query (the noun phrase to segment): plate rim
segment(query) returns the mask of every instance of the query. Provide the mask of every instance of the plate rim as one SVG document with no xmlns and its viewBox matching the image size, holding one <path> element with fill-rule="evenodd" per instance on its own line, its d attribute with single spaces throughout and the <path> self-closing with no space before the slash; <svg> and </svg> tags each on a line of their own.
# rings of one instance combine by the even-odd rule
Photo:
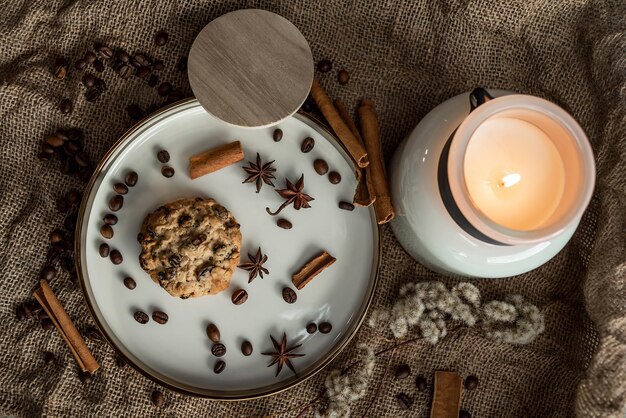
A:
<svg viewBox="0 0 626 418">
<path fill-rule="evenodd" d="M 382 255 L 381 226 L 377 224 L 372 205 L 368 208 L 373 227 L 373 232 L 375 240 L 373 266 L 369 283 L 369 293 L 364 305 L 362 303 L 359 319 L 353 323 L 351 330 L 343 337 L 343 341 L 317 361 L 306 374 L 297 376 L 295 380 L 279 382 L 265 386 L 268 390 L 249 389 L 236 391 L 242 395 L 227 396 L 222 392 L 195 387 L 173 379 L 169 382 L 151 373 L 130 359 L 118 348 L 101 323 L 88 291 L 82 269 L 82 258 L 81 241 L 84 219 L 87 212 L 87 203 L 94 190 L 95 183 L 99 175 L 112 156 L 126 141 L 130 137 L 152 120 L 173 109 L 195 103 L 204 110 L 198 100 L 192 97 L 170 104 L 143 118 L 123 133 L 106 152 L 97 165 L 84 191 L 77 217 L 76 233 L 74 241 L 75 265 L 79 283 L 84 302 L 87 306 L 89 314 L 106 342 L 124 362 L 148 379 L 166 388 L 185 395 L 223 401 L 240 401 L 258 399 L 274 395 L 291 389 L 315 376 L 323 370 L 350 344 L 362 326 L 372 302 L 378 284 Z M 311 115 L 299 111 L 291 116 L 307 124 L 328 140 L 339 152 L 352 168 L 356 171 L 356 166 L 335 134 L 318 119 Z M 197 389 L 191 391 L 187 387 Z M 176 383 L 182 384 L 177 387 Z"/>
</svg>

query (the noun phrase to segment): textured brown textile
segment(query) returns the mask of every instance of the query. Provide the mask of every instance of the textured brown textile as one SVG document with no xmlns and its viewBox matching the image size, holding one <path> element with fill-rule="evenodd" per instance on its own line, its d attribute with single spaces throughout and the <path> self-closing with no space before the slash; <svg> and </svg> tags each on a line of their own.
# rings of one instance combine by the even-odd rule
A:
<svg viewBox="0 0 626 418">
<path fill-rule="evenodd" d="M 346 68 L 351 74 L 349 85 L 337 85 L 334 71 L 319 78 L 332 97 L 341 97 L 351 108 L 362 95 L 374 98 L 381 119 L 384 154 L 388 160 L 398 144 L 429 110 L 444 100 L 479 85 L 532 94 L 551 100 L 569 111 L 586 130 L 596 155 L 598 180 L 594 198 L 570 244 L 548 264 L 528 274 L 509 279 L 476 281 L 486 299 L 518 291 L 546 312 L 546 331 L 532 344 L 520 347 L 490 341 L 473 331 L 450 337 L 434 347 L 422 341 L 397 351 L 391 365 L 408 361 L 414 372 L 426 375 L 432 388 L 433 370 L 456 370 L 462 377 L 472 373 L 480 378 L 480 388 L 463 394 L 462 407 L 477 417 L 623 417 L 626 400 L 626 7 L 625 1 L 545 0 L 469 1 L 464 0 L 298 1 L 86 1 L 19 0 L 3 2 L 0 17 L 0 262 L 0 414 L 23 416 L 196 416 L 219 417 L 260 416 L 295 407 L 315 396 L 323 384 L 325 372 L 284 394 L 242 403 L 222 403 L 179 395 L 165 389 L 166 405 L 158 411 L 150 402 L 150 392 L 157 386 L 128 367 L 118 370 L 108 345 L 89 343 L 102 368 L 90 386 L 79 383 L 74 362 L 57 332 L 41 330 L 35 321 L 16 322 L 14 307 L 32 294 L 45 255 L 48 233 L 63 221 L 55 206 L 55 198 L 80 184 L 34 158 L 43 135 L 60 126 L 80 126 L 86 134 L 86 149 L 95 162 L 132 123 L 123 108 L 134 101 L 144 106 L 162 101 L 143 79 L 121 80 L 108 69 L 103 73 L 109 88 L 96 103 L 87 103 L 74 69 L 65 81 L 53 80 L 48 69 L 56 55 L 74 60 L 96 41 L 162 58 L 167 65 L 161 76 L 190 94 L 186 76 L 175 69 L 177 59 L 188 52 L 195 34 L 211 19 L 237 8 L 256 7 L 279 13 L 298 26 L 309 41 L 316 59 L 331 58 L 335 69 Z M 391 306 L 400 284 L 412 278 L 440 279 L 410 258 L 398 244 L 388 226 L 383 227 L 383 262 L 374 307 Z M 428 416 L 431 394 L 416 392 L 412 378 L 400 381 L 389 378 L 369 413 L 370 417 Z M 50 283 L 80 330 L 92 324 L 80 290 L 64 273 Z M 394 398 L 400 390 L 416 398 L 411 411 L 401 411 Z M 64 117 L 56 106 L 65 95 L 76 100 L 73 114 Z M 171 39 L 165 47 L 155 48 L 152 37 L 160 28 L 168 31 Z M 354 356 L 353 344 L 330 366 L 341 367 Z M 41 355 L 47 349 L 57 354 L 57 361 L 45 366 Z M 372 393 L 353 409 L 354 417 L 363 415 Z M 381 376 L 385 359 L 380 359 L 373 382 Z M 370 331 L 362 330 L 358 338 L 373 342 Z M 296 410 L 279 416 L 296 416 Z"/>
</svg>

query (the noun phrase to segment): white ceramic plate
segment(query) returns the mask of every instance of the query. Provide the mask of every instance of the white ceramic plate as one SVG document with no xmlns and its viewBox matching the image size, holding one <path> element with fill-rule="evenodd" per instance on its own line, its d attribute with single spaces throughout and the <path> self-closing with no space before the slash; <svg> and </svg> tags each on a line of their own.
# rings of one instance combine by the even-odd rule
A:
<svg viewBox="0 0 626 418">
<path fill-rule="evenodd" d="M 275 393 L 309 377 L 330 361 L 347 343 L 360 325 L 373 293 L 379 260 L 378 231 L 371 208 L 357 208 L 352 212 L 338 209 L 338 201 L 351 201 L 356 184 L 350 160 L 331 134 L 307 117 L 297 114 L 280 123 L 284 136 L 281 142 L 272 141 L 273 128 L 249 129 L 228 125 L 212 117 L 194 100 L 188 100 L 151 116 L 133 128 L 114 146 L 100 165 L 90 183 L 80 211 L 77 245 L 81 284 L 91 311 L 102 332 L 119 353 L 144 374 L 164 385 L 180 391 L 218 399 L 243 399 Z M 144 217 L 164 203 L 190 196 L 212 197 L 229 209 L 242 226 L 242 262 L 260 246 L 269 257 L 266 266 L 271 273 L 248 284 L 248 273 L 238 267 L 227 290 L 217 295 L 183 300 L 171 296 L 152 281 L 139 265 L 140 246 L 136 238 Z M 276 217 L 269 216 L 264 208 L 276 209 L 283 201 L 273 188 L 265 184 L 258 195 L 253 184 L 241 184 L 244 178 L 243 161 L 195 180 L 188 176 L 188 157 L 232 140 L 241 140 L 247 160 L 254 161 L 258 151 L 264 161 L 275 160 L 277 188 L 284 188 L 284 177 L 294 182 L 304 173 L 305 192 L 315 198 L 310 209 L 294 210 L 292 205 Z M 281 291 L 284 286 L 292 287 L 291 276 L 303 263 L 324 249 L 337 258 L 336 262 L 298 293 L 297 302 L 291 305 L 283 301 Z M 115 185 L 132 169 L 139 174 L 139 181 L 124 198 L 112 239 L 104 240 L 99 233 Z M 270 334 L 279 341 L 284 332 L 291 344 L 303 344 L 298 351 L 306 355 L 293 360 L 297 377 L 286 367 L 275 378 L 275 366 L 267 367 L 271 358 L 260 353 L 273 350 Z M 219 326 L 222 342 L 227 346 L 225 371 L 218 375 L 212 371 L 216 360 L 210 350 L 212 344 L 204 332 L 209 321 Z M 332 169 L 341 173 L 342 182 L 335 186 L 314 171 L 313 160 L 324 158 Z M 166 312 L 170 319 L 164 326 L 152 321 L 142 326 L 132 318 L 136 309 L 151 314 L 155 309 Z M 175 174 L 172 178 L 164 178 L 156 154 L 159 149 L 168 149 Z M 98 254 L 99 245 L 105 241 L 114 249 L 120 250 L 125 260 L 119 266 Z M 305 329 L 306 323 L 328 321 L 333 325 L 331 333 L 309 335 Z M 249 299 L 238 307 L 231 302 L 232 291 L 240 287 L 248 291 Z M 307 155 L 300 151 L 301 141 L 308 136 L 315 138 L 315 148 Z M 252 343 L 254 351 L 248 358 L 241 354 L 240 345 L 245 338 Z M 290 220 L 294 228 L 285 231 L 275 225 L 279 216 Z M 138 287 L 131 291 L 122 284 L 125 276 L 134 277 Z"/>
</svg>

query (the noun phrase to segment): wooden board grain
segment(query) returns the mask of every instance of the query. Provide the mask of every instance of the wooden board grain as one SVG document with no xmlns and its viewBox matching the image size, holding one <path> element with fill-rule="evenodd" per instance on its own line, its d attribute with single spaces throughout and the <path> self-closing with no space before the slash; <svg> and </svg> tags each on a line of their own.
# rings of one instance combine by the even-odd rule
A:
<svg viewBox="0 0 626 418">
<path fill-rule="evenodd" d="M 189 81 L 196 98 L 209 113 L 229 123 L 240 126 L 259 127 L 272 125 L 296 112 L 307 97 L 313 80 L 314 65 L 311 50 L 305 38 L 293 24 L 281 16 L 267 11 L 255 9 L 246 9 L 228 13 L 212 21 L 199 33 L 190 50 L 188 64 Z"/>
</svg>

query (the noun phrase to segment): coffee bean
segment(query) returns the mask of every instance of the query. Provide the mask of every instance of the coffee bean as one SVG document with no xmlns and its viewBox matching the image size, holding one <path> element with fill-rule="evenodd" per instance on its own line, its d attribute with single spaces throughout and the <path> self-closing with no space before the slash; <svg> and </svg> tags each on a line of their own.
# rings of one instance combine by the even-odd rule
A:
<svg viewBox="0 0 626 418">
<path fill-rule="evenodd" d="M 141 66 L 145 67 L 149 67 L 152 63 L 150 59 L 145 55 L 141 53 L 137 53 L 133 55 L 133 57 L 137 63 Z"/>
<path fill-rule="evenodd" d="M 285 219 L 282 218 L 277 221 L 277 225 L 281 228 L 286 229 L 291 229 L 292 227 L 292 223 L 289 221 Z"/>
<path fill-rule="evenodd" d="M 316 159 L 313 164 L 314 170 L 315 170 L 317 174 L 322 175 L 326 174 L 328 171 L 328 165 L 326 161 L 322 159 Z"/>
<path fill-rule="evenodd" d="M 136 288 L 136 283 L 134 279 L 128 276 L 124 278 L 123 282 L 126 288 L 127 288 L 130 290 L 132 290 Z"/>
<path fill-rule="evenodd" d="M 326 73 L 332 70 L 332 63 L 331 61 L 327 59 L 323 59 L 318 62 L 317 67 L 318 71 L 322 73 Z"/>
<path fill-rule="evenodd" d="M 323 322 L 319 324 L 319 331 L 324 334 L 325 334 L 329 333 L 332 329 L 332 325 L 328 322 Z"/>
<path fill-rule="evenodd" d="M 123 195 L 127 194 L 128 192 L 128 187 L 123 183 L 117 183 L 113 185 L 113 190 L 117 193 Z"/>
<path fill-rule="evenodd" d="M 150 87 L 154 87 L 158 84 L 159 78 L 156 74 L 151 74 L 149 78 L 148 77 L 148 82 L 147 82 Z"/>
<path fill-rule="evenodd" d="M 413 403 L 413 399 L 411 398 L 406 394 L 401 392 L 396 395 L 396 398 L 401 409 L 406 410 L 410 409 Z"/>
<path fill-rule="evenodd" d="M 68 114 L 72 112 L 73 108 L 73 105 L 71 100 L 66 98 L 66 99 L 61 100 L 61 101 L 59 105 L 60 112 L 64 114 Z"/>
<path fill-rule="evenodd" d="M 123 196 L 119 195 L 114 195 L 110 200 L 108 205 L 110 210 L 114 212 L 118 211 L 122 208 L 124 201 L 124 200 Z"/>
<path fill-rule="evenodd" d="M 308 137 L 302 142 L 301 146 L 301 150 L 303 153 L 307 153 L 311 151 L 314 147 L 315 143 L 314 139 L 310 137 Z"/>
<path fill-rule="evenodd" d="M 84 69 L 87 65 L 87 61 L 83 58 L 79 58 L 81 59 L 76 60 L 74 64 L 75 69 L 80 70 Z"/>
<path fill-rule="evenodd" d="M 212 354 L 217 357 L 221 357 L 225 355 L 226 351 L 226 347 L 221 343 L 214 343 L 211 349 Z"/>
<path fill-rule="evenodd" d="M 98 55 L 103 59 L 109 59 L 113 57 L 113 53 L 112 49 L 105 45 L 96 45 L 95 49 Z"/>
<path fill-rule="evenodd" d="M 57 58 L 54 63 L 52 70 L 52 72 L 55 78 L 59 80 L 63 80 L 66 77 L 67 73 L 67 69 L 69 65 L 68 61 L 64 58 Z"/>
<path fill-rule="evenodd" d="M 55 357 L 53 353 L 49 351 L 45 351 L 43 354 L 43 360 L 45 364 L 49 364 L 50 362 L 54 361 Z"/>
<path fill-rule="evenodd" d="M 417 389 L 422 392 L 425 391 L 428 387 L 427 379 L 422 375 L 418 375 L 415 380 L 415 384 Z"/>
<path fill-rule="evenodd" d="M 355 207 L 352 203 L 341 201 L 340 203 L 339 201 L 338 207 L 341 209 L 349 211 L 353 211 Z"/>
<path fill-rule="evenodd" d="M 175 174 L 175 170 L 170 166 L 166 165 L 161 168 L 161 172 L 163 176 L 167 178 L 171 178 Z"/>
<path fill-rule="evenodd" d="M 295 303 L 297 299 L 297 295 L 294 290 L 288 287 L 284 287 L 282 290 L 282 296 L 285 302 L 291 304 Z"/>
<path fill-rule="evenodd" d="M 158 408 L 162 407 L 164 405 L 165 401 L 164 395 L 159 391 L 154 389 L 151 395 L 151 400 L 154 406 Z"/>
<path fill-rule="evenodd" d="M 90 51 L 89 51 L 85 54 L 84 58 L 86 62 L 90 64 L 94 62 L 97 58 L 96 54 L 94 52 Z"/>
<path fill-rule="evenodd" d="M 125 176 L 125 184 L 130 187 L 131 187 L 135 186 L 138 180 L 138 175 L 136 172 L 132 171 Z"/>
<path fill-rule="evenodd" d="M 101 235 L 106 239 L 110 239 L 114 236 L 114 232 L 113 229 L 110 225 L 105 224 L 101 226 L 100 231 Z"/>
<path fill-rule="evenodd" d="M 42 161 L 44 161 L 52 159 L 53 155 L 45 152 L 40 152 L 37 154 L 37 158 Z"/>
<path fill-rule="evenodd" d="M 29 302 L 25 302 L 21 305 L 24 311 L 25 318 L 31 319 L 34 315 L 34 310 L 32 304 Z"/>
<path fill-rule="evenodd" d="M 333 184 L 337 184 L 340 183 L 341 179 L 341 175 L 337 172 L 335 171 L 331 171 L 333 172 L 330 172 L 328 177 L 330 182 Z"/>
<path fill-rule="evenodd" d="M 17 306 L 15 312 L 17 321 L 21 321 L 25 319 L 26 319 L 26 313 L 24 308 L 21 304 Z"/>
<path fill-rule="evenodd" d="M 40 324 L 42 328 L 42 329 L 47 331 L 52 329 L 54 325 L 50 318 L 46 317 L 45 317 L 41 319 L 40 320 Z"/>
<path fill-rule="evenodd" d="M 164 82 L 159 85 L 157 91 L 160 96 L 166 96 L 173 90 L 173 86 L 168 82 Z"/>
<path fill-rule="evenodd" d="M 316 332 L 318 328 L 316 324 L 311 322 L 312 323 L 310 323 L 306 325 L 306 329 L 307 333 L 312 334 Z"/>
<path fill-rule="evenodd" d="M 55 153 L 55 149 L 53 147 L 46 143 L 43 143 L 41 148 L 43 152 L 47 154 L 52 155 Z"/>
<path fill-rule="evenodd" d="M 157 46 L 162 46 L 166 44 L 168 40 L 168 35 L 166 32 L 162 31 L 160 32 L 158 32 L 155 36 L 154 41 Z"/>
<path fill-rule="evenodd" d="M 340 85 L 344 85 L 348 83 L 350 78 L 350 77 L 349 73 L 345 70 L 344 71 L 343 69 L 338 72 L 337 77 L 338 81 Z"/>
<path fill-rule="evenodd" d="M 88 167 L 89 165 L 89 158 L 87 154 L 83 151 L 80 151 L 76 154 L 75 159 L 78 165 L 82 167 Z"/>
<path fill-rule="evenodd" d="M 167 98 L 167 103 L 172 103 L 183 99 L 186 97 L 184 93 L 178 89 L 174 89 L 171 93 L 170 92 Z"/>
<path fill-rule="evenodd" d="M 66 141 L 64 145 L 63 150 L 68 156 L 74 156 L 79 151 L 81 147 L 79 141 L 70 140 Z"/>
<path fill-rule="evenodd" d="M 94 342 L 102 342 L 103 338 L 101 334 L 97 329 L 93 327 L 89 327 L 85 332 L 85 336 L 90 340 Z"/>
<path fill-rule="evenodd" d="M 211 323 L 210 322 L 207 326 L 206 331 L 208 338 L 215 343 L 219 342 L 220 338 L 220 333 L 218 328 L 215 324 Z"/>
<path fill-rule="evenodd" d="M 98 59 L 92 63 L 92 64 L 94 68 L 97 72 L 101 72 L 104 71 L 105 66 L 104 66 L 103 62 Z"/>
<path fill-rule="evenodd" d="M 187 70 L 187 66 L 188 60 L 187 56 L 184 56 L 180 58 L 177 63 L 177 69 L 182 72 L 188 71 Z"/>
<path fill-rule="evenodd" d="M 63 223 L 65 228 L 70 231 L 74 231 L 76 226 L 77 218 L 77 214 L 73 213 L 74 214 L 70 214 L 65 218 Z"/>
<path fill-rule="evenodd" d="M 50 234 L 49 239 L 50 243 L 53 243 L 61 241 L 64 239 L 64 232 L 58 229 L 54 229 Z"/>
<path fill-rule="evenodd" d="M 125 64 L 123 64 L 116 69 L 117 73 L 122 79 L 126 79 L 132 74 L 132 70 L 130 66 Z"/>
<path fill-rule="evenodd" d="M 152 68 L 152 69 L 156 71 L 160 71 L 164 69 L 164 65 L 163 61 L 159 60 L 157 60 L 153 63 Z"/>
<path fill-rule="evenodd" d="M 478 387 L 479 383 L 479 379 L 475 376 L 471 375 L 467 377 L 466 378 L 464 384 L 466 389 L 469 390 L 474 390 Z"/>
<path fill-rule="evenodd" d="M 161 325 L 166 324 L 169 318 L 167 314 L 165 312 L 159 311 L 154 311 L 152 315 L 152 319 L 156 322 Z"/>
<path fill-rule="evenodd" d="M 124 368 L 126 366 L 126 362 L 125 361 L 121 356 L 117 355 L 116 354 L 115 362 L 116 366 L 120 368 Z"/>
<path fill-rule="evenodd" d="M 231 297 L 232 303 L 236 305 L 240 305 L 244 303 L 248 299 L 248 295 L 246 291 L 243 289 L 238 289 L 233 292 L 233 293 Z"/>
<path fill-rule="evenodd" d="M 464 410 L 460 410 L 459 413 L 459 418 L 471 418 L 471 414 L 468 411 Z"/>
<path fill-rule="evenodd" d="M 168 151 L 164 150 L 160 150 L 157 154 L 157 158 L 161 163 L 165 163 L 169 162 L 170 158 L 170 155 Z"/>
<path fill-rule="evenodd" d="M 150 71 L 151 71 L 149 67 L 140 67 L 136 69 L 136 71 L 135 75 L 140 78 L 146 78 L 150 75 Z"/>
<path fill-rule="evenodd" d="M 40 273 L 40 279 L 44 279 L 49 281 L 53 279 L 56 275 L 56 271 L 54 267 L 48 265 L 43 267 Z"/>
<path fill-rule="evenodd" d="M 214 368 L 214 373 L 219 374 L 225 369 L 225 362 L 221 360 L 220 360 L 216 362 Z"/>
<path fill-rule="evenodd" d="M 70 273 L 74 271 L 74 267 L 75 268 L 73 259 L 68 255 L 62 255 L 59 260 L 59 264 L 63 271 Z"/>
<path fill-rule="evenodd" d="M 78 374 L 80 381 L 84 384 L 90 384 L 92 381 L 92 375 L 88 372 L 87 371 L 83 372 L 84 371 L 79 371 Z"/>
<path fill-rule="evenodd" d="M 82 79 L 82 81 L 83 85 L 87 88 L 91 88 L 95 86 L 96 81 L 96 77 L 92 74 L 85 74 Z"/>
<path fill-rule="evenodd" d="M 135 104 L 132 104 L 126 107 L 126 109 L 127 113 L 131 119 L 136 120 L 140 120 L 143 116 L 143 112 L 139 106 Z"/>
<path fill-rule="evenodd" d="M 409 366 L 405 364 L 401 364 L 396 368 L 395 373 L 395 378 L 401 380 L 399 379 L 404 379 L 410 376 L 411 372 L 411 370 Z"/>
<path fill-rule="evenodd" d="M 110 252 L 110 248 L 108 244 L 104 243 L 102 243 L 99 247 L 99 255 L 104 258 L 108 257 Z"/>
<path fill-rule="evenodd" d="M 110 225 L 116 225 L 118 221 L 118 219 L 116 215 L 112 214 L 106 214 L 103 218 L 104 223 Z"/>
<path fill-rule="evenodd" d="M 85 97 L 86 101 L 91 102 L 92 102 L 98 99 L 101 93 L 101 91 L 97 88 L 94 87 L 89 89 L 85 92 Z"/>
<path fill-rule="evenodd" d="M 127 52 L 123 50 L 119 49 L 117 50 L 116 50 L 114 55 L 116 59 L 124 63 L 128 63 L 129 61 L 129 56 Z"/>
<path fill-rule="evenodd" d="M 137 322 L 141 324 L 146 324 L 148 321 L 149 323 L 149 318 L 147 314 L 141 311 L 136 311 L 134 314 L 134 318 Z"/>
<path fill-rule="evenodd" d="M 282 140 L 283 136 L 283 131 L 280 129 L 275 129 L 273 132 L 273 138 L 274 142 L 279 142 Z"/>
<path fill-rule="evenodd" d="M 103 79 L 96 77 L 95 86 L 101 93 L 105 91 L 107 86 L 105 81 Z"/>
<path fill-rule="evenodd" d="M 72 204 L 79 203 L 81 199 L 81 193 L 75 189 L 71 189 L 66 195 L 66 199 Z"/>
<path fill-rule="evenodd" d="M 253 351 L 253 347 L 251 343 L 249 341 L 245 340 L 244 340 L 241 345 L 241 350 L 243 355 L 245 356 L 249 356 L 251 355 Z"/>
<path fill-rule="evenodd" d="M 123 257 L 119 250 L 115 250 L 117 249 L 110 251 L 110 256 L 109 254 L 110 259 L 113 264 L 118 265 L 122 263 L 123 261 Z"/>
<path fill-rule="evenodd" d="M 44 142 L 53 148 L 58 148 L 62 146 L 63 146 L 64 142 L 61 138 L 55 135 L 49 135 L 45 138 Z"/>
</svg>

